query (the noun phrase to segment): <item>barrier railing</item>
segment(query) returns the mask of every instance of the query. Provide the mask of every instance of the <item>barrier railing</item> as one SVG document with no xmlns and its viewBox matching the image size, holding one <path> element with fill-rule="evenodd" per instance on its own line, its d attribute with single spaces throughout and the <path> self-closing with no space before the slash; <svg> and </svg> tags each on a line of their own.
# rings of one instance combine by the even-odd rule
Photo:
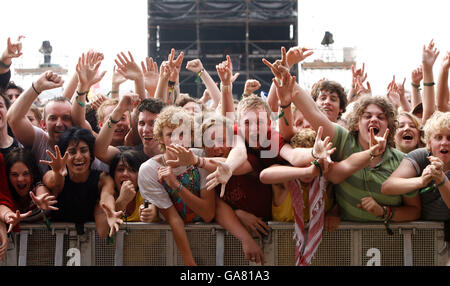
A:
<svg viewBox="0 0 450 286">
<path fill-rule="evenodd" d="M 184 265 L 175 243 L 170 226 L 165 224 L 130 223 L 121 226 L 120 231 L 114 236 L 113 243 L 97 236 L 94 223 L 85 224 L 85 234 L 77 235 L 74 224 L 66 223 L 53 223 L 49 231 L 44 224 L 21 224 L 21 232 L 12 234 L 6 256 L 0 263 L 0 265 L 15 266 L 56 266 L 75 265 L 88 266 L 161 266 Z M 443 222 L 419 222 L 390 224 L 394 235 L 388 235 L 383 224 L 374 224 L 342 222 L 337 232 L 324 232 L 322 242 L 312 262 L 314 266 L 437 266 L 449 265 L 449 249 L 444 239 Z M 194 257 L 198 265 L 239 266 L 251 265 L 245 258 L 240 242 L 218 224 L 186 224 L 186 229 Z M 295 245 L 293 238 L 293 223 L 268 222 L 271 228 L 270 234 L 257 241 L 264 251 L 265 265 L 283 266 L 294 265 Z"/>
</svg>

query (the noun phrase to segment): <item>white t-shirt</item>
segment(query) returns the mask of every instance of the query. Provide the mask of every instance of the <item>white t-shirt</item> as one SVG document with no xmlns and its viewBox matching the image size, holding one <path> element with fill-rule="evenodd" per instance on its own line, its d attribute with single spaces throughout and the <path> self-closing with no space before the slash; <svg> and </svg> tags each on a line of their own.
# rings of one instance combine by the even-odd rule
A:
<svg viewBox="0 0 450 286">
<path fill-rule="evenodd" d="M 163 166 L 155 160 L 160 154 L 148 160 L 142 164 L 139 170 L 138 179 L 139 190 L 143 198 L 151 203 L 157 207 L 161 209 L 167 209 L 173 205 L 169 195 L 162 184 L 158 180 L 158 168 Z M 206 186 L 206 178 L 209 173 L 206 169 L 198 168 L 200 176 L 200 188 L 205 190 Z M 177 176 L 182 173 L 186 171 L 189 166 L 181 166 L 173 169 L 174 175 Z M 191 148 L 195 155 L 202 157 L 204 157 L 204 150 L 195 148 Z"/>
</svg>

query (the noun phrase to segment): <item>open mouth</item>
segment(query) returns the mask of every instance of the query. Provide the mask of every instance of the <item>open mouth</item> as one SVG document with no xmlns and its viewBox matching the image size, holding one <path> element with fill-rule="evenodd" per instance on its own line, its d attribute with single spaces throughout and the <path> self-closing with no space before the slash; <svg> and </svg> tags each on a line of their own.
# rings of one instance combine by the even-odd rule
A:
<svg viewBox="0 0 450 286">
<path fill-rule="evenodd" d="M 372 128 L 373 130 L 374 135 L 378 135 L 379 131 L 379 129 L 375 127 L 371 127 L 369 127 L 369 132 L 370 134 L 370 129 Z"/>
<path fill-rule="evenodd" d="M 23 189 L 24 189 L 29 185 L 25 183 L 26 184 L 17 184 L 17 188 L 22 190 Z"/>
<path fill-rule="evenodd" d="M 409 134 L 405 134 L 402 138 L 404 140 L 413 140 L 413 136 Z"/>
<path fill-rule="evenodd" d="M 440 150 L 440 153 L 445 155 L 448 154 L 449 151 L 447 150 Z"/>
<path fill-rule="evenodd" d="M 83 162 L 75 163 L 74 161 L 73 165 L 76 167 L 81 167 L 85 165 L 85 163 Z"/>
</svg>

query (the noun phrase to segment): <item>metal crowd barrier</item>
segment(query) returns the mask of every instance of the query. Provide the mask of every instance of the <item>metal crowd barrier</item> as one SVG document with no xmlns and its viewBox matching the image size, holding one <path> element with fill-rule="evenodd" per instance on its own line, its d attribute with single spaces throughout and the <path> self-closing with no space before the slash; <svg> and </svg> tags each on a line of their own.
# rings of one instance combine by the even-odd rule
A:
<svg viewBox="0 0 450 286">
<path fill-rule="evenodd" d="M 74 224 L 64 223 L 53 223 L 49 231 L 44 224 L 21 224 L 21 232 L 12 234 L 6 256 L 0 263 L 0 266 L 149 266 L 182 266 L 183 262 L 175 244 L 169 225 L 165 224 L 130 223 L 123 225 L 111 243 L 97 235 L 94 223 L 85 224 L 85 234 L 77 235 Z M 449 265 L 450 252 L 444 237 L 443 223 L 418 221 L 410 223 L 398 223 L 390 224 L 394 235 L 388 235 L 383 224 L 375 224 L 342 222 L 337 232 L 324 232 L 322 242 L 312 262 L 313 266 L 438 266 Z M 218 224 L 186 224 L 186 229 L 194 257 L 198 265 L 211 266 L 246 266 L 250 264 L 245 259 L 240 242 Z M 294 265 L 295 251 L 295 243 L 293 239 L 293 223 L 285 223 L 269 222 L 271 230 L 268 236 L 257 240 L 264 252 L 266 266 L 287 266 Z"/>
</svg>

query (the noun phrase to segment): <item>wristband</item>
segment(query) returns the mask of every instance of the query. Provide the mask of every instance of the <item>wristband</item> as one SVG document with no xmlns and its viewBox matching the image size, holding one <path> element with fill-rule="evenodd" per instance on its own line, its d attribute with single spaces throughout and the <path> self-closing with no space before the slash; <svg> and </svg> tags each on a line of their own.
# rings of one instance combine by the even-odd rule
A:
<svg viewBox="0 0 450 286">
<path fill-rule="evenodd" d="M 319 169 L 320 173 L 320 176 L 322 176 L 322 169 L 319 162 L 316 160 L 315 160 L 310 163 L 315 166 L 315 167 Z"/>
<path fill-rule="evenodd" d="M 426 86 L 433 86 L 436 84 L 434 82 L 426 83 L 424 81 L 423 85 Z"/>
<path fill-rule="evenodd" d="M 287 108 L 291 106 L 291 101 L 289 104 L 285 105 L 280 105 L 280 108 L 283 109 Z"/>
<path fill-rule="evenodd" d="M 77 98 L 81 95 L 77 95 L 76 98 L 77 103 L 83 108 L 85 107 L 85 103 L 82 102 Z"/>
<path fill-rule="evenodd" d="M 35 93 L 39 95 L 41 93 L 37 91 L 35 87 L 33 81 L 32 83 L 32 87 L 35 92 Z"/>
<path fill-rule="evenodd" d="M 202 69 L 198 72 L 197 73 L 197 78 L 195 79 L 195 83 L 199 83 L 201 79 L 201 76 L 204 71 L 204 69 Z"/>
<path fill-rule="evenodd" d="M 311 154 L 313 158 L 317 160 L 318 159 L 320 158 L 314 155 L 314 150 L 312 147 L 311 152 Z"/>
<path fill-rule="evenodd" d="M 438 188 L 445 184 L 446 180 L 447 180 L 447 176 L 445 175 L 444 174 L 444 178 L 442 182 L 435 186 Z"/>
<path fill-rule="evenodd" d="M 3 69 L 7 69 L 10 68 L 10 67 L 12 63 L 8 65 L 4 64 L 1 60 L 0 63 L 0 67 L 5 68 Z"/>
<path fill-rule="evenodd" d="M 169 80 L 168 83 L 169 88 L 170 87 L 174 87 L 176 82 L 172 81 Z"/>
<path fill-rule="evenodd" d="M 180 183 L 179 187 L 175 190 L 174 191 L 175 194 L 177 194 L 182 190 L 183 186 L 181 182 Z"/>
<path fill-rule="evenodd" d="M 110 115 L 109 117 L 109 121 L 110 120 L 112 124 L 116 124 L 120 122 L 120 118 L 119 120 L 114 120 L 112 119 L 112 115 Z"/>
<path fill-rule="evenodd" d="M 417 89 L 420 89 L 420 83 L 419 85 L 412 83 L 410 84 Z"/>
</svg>

